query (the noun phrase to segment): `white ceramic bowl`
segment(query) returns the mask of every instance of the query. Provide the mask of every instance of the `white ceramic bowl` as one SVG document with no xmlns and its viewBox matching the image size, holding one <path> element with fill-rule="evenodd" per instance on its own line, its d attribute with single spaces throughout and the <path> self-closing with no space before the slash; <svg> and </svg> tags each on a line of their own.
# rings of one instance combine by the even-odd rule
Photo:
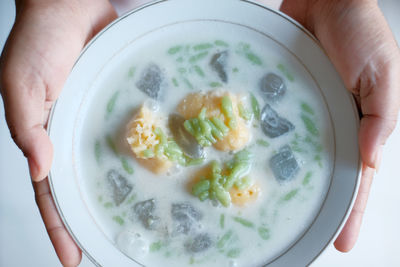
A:
<svg viewBox="0 0 400 267">
<path fill-rule="evenodd" d="M 52 111 L 49 124 L 49 135 L 54 144 L 54 162 L 49 176 L 53 196 L 60 214 L 69 232 L 85 254 L 98 266 L 136 266 L 137 264 L 118 250 L 103 231 L 92 214 L 90 205 L 87 200 L 79 162 L 78 146 L 80 138 L 79 129 L 91 98 L 104 77 L 103 73 L 116 67 L 139 39 L 159 40 L 160 36 L 167 38 L 170 33 L 187 34 L 192 27 L 223 27 L 244 32 L 256 33 L 294 57 L 309 73 L 320 90 L 330 116 L 334 140 L 334 159 L 330 185 L 325 199 L 317 216 L 304 234 L 268 264 L 272 266 L 305 266 L 314 260 L 333 240 L 343 225 L 348 215 L 357 192 L 360 173 L 360 160 L 357 135 L 359 119 L 357 109 L 351 96 L 346 90 L 339 76 L 318 42 L 310 33 L 297 23 L 283 14 L 252 2 L 235 0 L 173 0 L 155 2 L 132 11 L 116 20 L 96 36 L 85 48 L 74 67 L 58 100 Z"/>
</svg>

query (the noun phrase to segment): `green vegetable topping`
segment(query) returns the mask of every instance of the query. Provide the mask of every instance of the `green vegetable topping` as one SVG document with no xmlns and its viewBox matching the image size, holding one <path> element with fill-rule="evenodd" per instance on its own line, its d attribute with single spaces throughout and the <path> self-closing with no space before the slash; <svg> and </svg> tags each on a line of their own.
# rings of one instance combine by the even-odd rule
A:
<svg viewBox="0 0 400 267">
<path fill-rule="evenodd" d="M 239 223 L 244 226 L 249 228 L 253 228 L 254 227 L 254 223 L 251 222 L 247 220 L 240 217 L 233 217 L 233 220 L 238 223 Z"/>
<path fill-rule="evenodd" d="M 251 99 L 251 104 L 253 112 L 254 115 L 257 120 L 261 119 L 260 118 L 260 109 L 259 104 L 255 96 L 251 93 L 250 95 Z"/>
<path fill-rule="evenodd" d="M 120 225 L 122 226 L 124 223 L 124 219 L 122 217 L 118 216 L 113 216 L 112 219 Z"/>
</svg>

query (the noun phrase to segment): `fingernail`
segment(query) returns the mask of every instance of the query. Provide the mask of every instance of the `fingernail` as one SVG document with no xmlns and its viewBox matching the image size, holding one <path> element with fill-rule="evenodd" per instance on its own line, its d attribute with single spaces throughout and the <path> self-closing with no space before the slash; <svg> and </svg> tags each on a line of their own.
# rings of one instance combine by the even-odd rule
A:
<svg viewBox="0 0 400 267">
<path fill-rule="evenodd" d="M 28 164 L 31 177 L 32 180 L 35 181 L 38 175 L 38 168 L 36 164 L 33 160 L 34 159 L 28 158 Z"/>
<path fill-rule="evenodd" d="M 375 160 L 375 168 L 377 174 L 379 171 L 382 157 L 383 149 L 383 145 L 381 145 L 378 149 L 376 153 Z"/>
</svg>

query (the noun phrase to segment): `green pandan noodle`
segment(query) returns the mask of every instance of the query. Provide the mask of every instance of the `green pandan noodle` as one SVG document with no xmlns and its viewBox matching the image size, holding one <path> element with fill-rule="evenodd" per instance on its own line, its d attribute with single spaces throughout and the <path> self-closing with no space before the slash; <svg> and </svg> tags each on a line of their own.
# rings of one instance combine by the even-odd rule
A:
<svg viewBox="0 0 400 267">
<path fill-rule="evenodd" d="M 224 173 L 220 163 L 216 161 L 211 161 L 211 173 L 209 177 L 204 177 L 192 186 L 192 194 L 197 197 L 202 201 L 208 198 L 214 199 L 221 203 L 223 206 L 228 207 L 231 203 L 231 199 L 229 191 L 234 185 L 240 188 L 244 188 L 250 184 L 249 178 L 247 176 L 251 168 L 252 154 L 247 150 L 245 149 L 238 152 L 234 155 L 233 159 L 225 163 L 225 169 Z"/>
</svg>

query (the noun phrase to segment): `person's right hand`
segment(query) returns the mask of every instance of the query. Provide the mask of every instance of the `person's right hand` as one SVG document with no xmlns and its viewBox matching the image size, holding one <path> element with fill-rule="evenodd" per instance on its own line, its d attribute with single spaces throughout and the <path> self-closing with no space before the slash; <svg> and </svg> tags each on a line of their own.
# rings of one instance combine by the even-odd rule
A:
<svg viewBox="0 0 400 267">
<path fill-rule="evenodd" d="M 46 132 L 46 127 L 50 109 L 57 98 L 72 67 L 85 44 L 100 30 L 116 17 L 115 11 L 107 0 L 16 0 L 16 20 L 3 52 L 0 63 L 0 91 L 3 98 L 6 118 L 12 137 L 27 159 L 38 206 L 47 231 L 61 263 L 65 266 L 77 266 L 81 259 L 81 252 L 67 232 L 58 214 L 51 195 L 46 177 L 51 166 L 53 149 L 51 142 Z"/>
</svg>

